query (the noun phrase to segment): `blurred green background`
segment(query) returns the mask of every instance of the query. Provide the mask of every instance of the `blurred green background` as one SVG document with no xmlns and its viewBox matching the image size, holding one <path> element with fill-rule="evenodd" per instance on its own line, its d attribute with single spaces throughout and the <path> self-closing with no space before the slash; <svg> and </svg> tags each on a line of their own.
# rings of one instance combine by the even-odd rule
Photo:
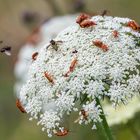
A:
<svg viewBox="0 0 140 140">
<path fill-rule="evenodd" d="M 13 87 L 15 80 L 13 72 L 14 64 L 16 60 L 17 53 L 20 48 L 25 41 L 28 35 L 31 33 L 32 29 L 36 27 L 41 24 L 44 20 L 54 16 L 59 15 L 71 14 L 82 11 L 90 13 L 100 13 L 105 9 L 110 10 L 110 15 L 117 16 L 122 16 L 129 17 L 134 19 L 140 23 L 140 0 L 83 0 L 84 5 L 77 7 L 77 0 L 16 0 L 0 0 L 0 40 L 4 40 L 4 45 L 8 45 L 12 46 L 12 55 L 13 56 L 9 57 L 3 54 L 0 54 L 0 140 L 45 140 L 49 139 L 46 133 L 42 132 L 40 127 L 37 126 L 35 121 L 32 122 L 28 121 L 28 116 L 19 112 L 15 106 L 15 102 L 16 98 L 13 91 Z M 113 133 L 117 138 L 117 140 L 140 140 L 140 115 L 138 112 L 135 117 L 126 124 L 125 125 L 115 126 L 112 129 Z M 66 123 L 71 131 L 68 136 L 64 137 L 55 137 L 51 139 L 56 140 L 62 139 L 69 140 L 86 140 L 84 139 L 93 140 L 91 139 L 99 140 L 98 135 L 101 133 L 98 131 L 92 131 L 89 126 L 81 126 L 77 125 L 73 127 L 73 123 L 69 122 Z M 26 11 L 37 13 L 37 18 L 32 25 L 28 26 L 25 25 L 22 20 L 22 15 Z"/>
</svg>

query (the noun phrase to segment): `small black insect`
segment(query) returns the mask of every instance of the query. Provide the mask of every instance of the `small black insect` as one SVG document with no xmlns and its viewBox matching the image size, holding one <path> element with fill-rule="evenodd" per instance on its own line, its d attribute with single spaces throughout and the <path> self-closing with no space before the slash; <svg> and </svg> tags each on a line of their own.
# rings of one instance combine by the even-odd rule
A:
<svg viewBox="0 0 140 140">
<path fill-rule="evenodd" d="M 63 41 L 57 41 L 51 40 L 49 46 L 48 44 L 47 48 L 51 46 L 53 49 L 57 51 L 59 46 L 59 45 L 63 43 Z"/>
<path fill-rule="evenodd" d="M 10 46 L 6 46 L 0 49 L 1 54 L 2 53 L 4 53 L 9 56 L 11 55 L 11 47 Z"/>
<path fill-rule="evenodd" d="M 109 10 L 103 10 L 101 14 L 102 17 L 103 15 L 103 17 L 109 13 Z"/>
<path fill-rule="evenodd" d="M 71 52 L 73 53 L 77 53 L 79 51 L 75 50 L 73 51 Z"/>
</svg>

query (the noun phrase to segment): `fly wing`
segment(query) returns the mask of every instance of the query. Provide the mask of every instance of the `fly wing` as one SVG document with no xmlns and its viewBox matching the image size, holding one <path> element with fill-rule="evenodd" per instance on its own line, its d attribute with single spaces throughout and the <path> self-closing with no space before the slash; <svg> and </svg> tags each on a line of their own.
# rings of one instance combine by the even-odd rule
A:
<svg viewBox="0 0 140 140">
<path fill-rule="evenodd" d="M 4 53 L 9 56 L 11 55 L 11 47 L 7 46 L 8 47 L 3 47 L 0 51 L 2 53 Z"/>
</svg>

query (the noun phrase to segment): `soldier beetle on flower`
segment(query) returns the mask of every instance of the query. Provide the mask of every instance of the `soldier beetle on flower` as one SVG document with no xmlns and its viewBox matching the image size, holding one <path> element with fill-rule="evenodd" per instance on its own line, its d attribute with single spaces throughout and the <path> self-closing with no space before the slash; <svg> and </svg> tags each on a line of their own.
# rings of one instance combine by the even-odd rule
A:
<svg viewBox="0 0 140 140">
<path fill-rule="evenodd" d="M 91 16 L 87 14 L 83 13 L 79 15 L 76 21 L 76 23 L 78 23 L 79 24 L 81 28 L 87 28 L 92 26 L 97 25 L 95 22 L 90 20 L 91 18 Z"/>
<path fill-rule="evenodd" d="M 83 109 L 80 111 L 80 112 L 84 120 L 87 120 L 88 112 Z M 79 115 L 78 120 L 77 118 L 74 122 L 76 123 L 80 121 L 81 117 Z"/>
<path fill-rule="evenodd" d="M 54 81 L 51 75 L 46 71 L 45 73 L 44 71 L 44 76 L 47 78 L 50 83 L 54 84 Z"/>
<path fill-rule="evenodd" d="M 80 23 L 80 27 L 83 28 L 87 28 L 92 26 L 97 25 L 94 21 L 88 20 L 84 20 L 84 21 Z"/>
<path fill-rule="evenodd" d="M 81 22 L 87 19 L 90 19 L 92 17 L 90 15 L 83 13 L 81 13 L 78 17 L 77 16 L 76 23 L 80 24 Z"/>
<path fill-rule="evenodd" d="M 133 29 L 134 30 L 140 30 L 140 26 L 134 21 L 129 21 L 127 24 L 127 26 Z"/>
<path fill-rule="evenodd" d="M 16 105 L 18 108 L 22 113 L 26 113 L 26 112 L 21 103 L 19 99 L 16 100 Z"/>
<path fill-rule="evenodd" d="M 95 40 L 94 42 L 93 40 L 93 45 L 94 45 L 100 48 L 105 52 L 109 50 L 108 46 L 104 44 L 103 43 L 103 42 L 99 40 Z"/>
<path fill-rule="evenodd" d="M 62 130 L 64 131 L 57 131 L 53 133 L 57 136 L 66 136 L 68 134 L 69 130 L 67 129 Z"/>
<path fill-rule="evenodd" d="M 86 112 L 83 108 L 81 111 L 81 113 L 85 120 L 86 119 L 87 119 L 88 114 L 87 111 Z"/>
<path fill-rule="evenodd" d="M 71 63 L 68 71 L 68 72 L 63 76 L 68 77 L 69 73 L 74 71 L 76 65 L 78 60 L 76 59 L 78 58 L 74 58 Z"/>
<path fill-rule="evenodd" d="M 39 53 L 37 52 L 36 52 L 32 54 L 32 60 L 36 60 Z"/>
</svg>

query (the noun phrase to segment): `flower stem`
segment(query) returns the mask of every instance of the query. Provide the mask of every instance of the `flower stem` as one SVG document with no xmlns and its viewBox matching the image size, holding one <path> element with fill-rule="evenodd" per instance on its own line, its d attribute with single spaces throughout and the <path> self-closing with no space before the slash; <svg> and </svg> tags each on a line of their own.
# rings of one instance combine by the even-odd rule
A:
<svg viewBox="0 0 140 140">
<path fill-rule="evenodd" d="M 98 106 L 99 104 L 101 108 L 103 114 L 101 115 L 100 116 L 102 120 L 103 121 L 99 124 L 98 125 L 100 129 L 101 127 L 102 132 L 104 135 L 106 139 L 107 140 L 114 140 L 113 136 L 110 129 L 105 116 L 104 113 L 103 109 L 98 98 L 96 98 L 96 102 Z"/>
</svg>

